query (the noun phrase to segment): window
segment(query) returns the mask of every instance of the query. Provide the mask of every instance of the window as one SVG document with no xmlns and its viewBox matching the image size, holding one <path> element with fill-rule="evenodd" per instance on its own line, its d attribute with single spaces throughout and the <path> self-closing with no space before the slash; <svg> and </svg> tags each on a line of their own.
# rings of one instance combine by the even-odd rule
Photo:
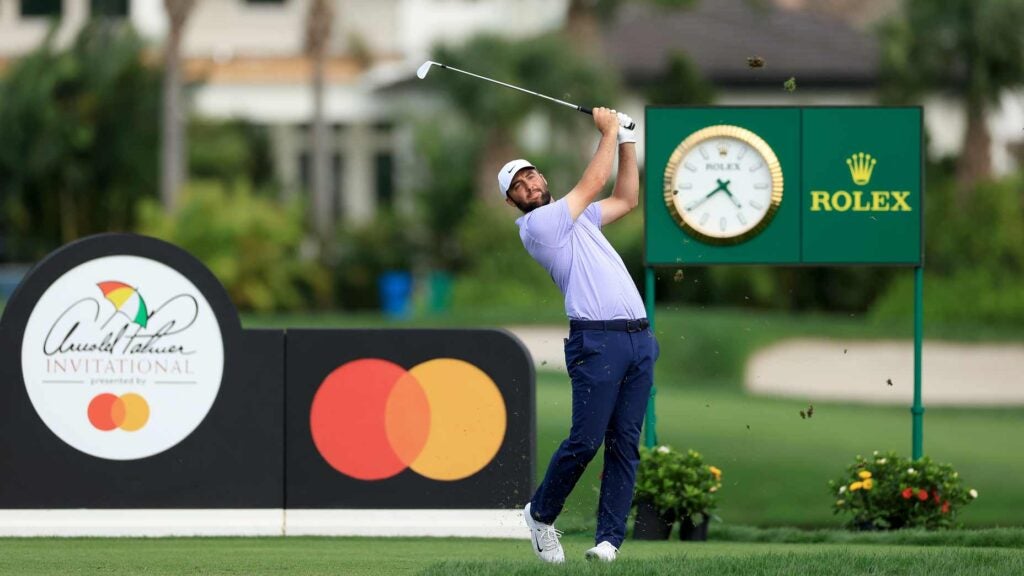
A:
<svg viewBox="0 0 1024 576">
<path fill-rule="evenodd" d="M 20 15 L 23 17 L 43 17 L 60 16 L 62 9 L 62 0 L 22 0 L 20 3 Z"/>
<path fill-rule="evenodd" d="M 90 13 L 92 18 L 105 17 L 128 17 L 128 12 L 129 0 L 90 0 Z"/>
<path fill-rule="evenodd" d="M 376 154 L 376 187 L 377 205 L 381 207 L 389 207 L 393 206 L 394 196 L 393 157 L 391 153 L 384 152 Z"/>
<path fill-rule="evenodd" d="M 343 187 L 344 167 L 344 162 L 342 156 L 336 153 L 332 155 L 331 164 L 331 175 L 333 179 L 330 186 L 331 192 L 331 198 L 334 205 L 334 213 L 336 223 L 342 221 L 344 217 Z"/>
<path fill-rule="evenodd" d="M 344 171 L 344 163 L 341 155 L 336 153 L 331 155 L 329 160 L 328 185 L 331 205 L 329 209 L 333 213 L 336 220 L 341 220 L 344 214 L 344 206 L 342 200 L 342 191 Z M 308 152 L 301 152 L 299 159 L 299 176 L 302 192 L 305 194 L 311 210 L 317 209 L 314 202 L 312 153 Z"/>
</svg>

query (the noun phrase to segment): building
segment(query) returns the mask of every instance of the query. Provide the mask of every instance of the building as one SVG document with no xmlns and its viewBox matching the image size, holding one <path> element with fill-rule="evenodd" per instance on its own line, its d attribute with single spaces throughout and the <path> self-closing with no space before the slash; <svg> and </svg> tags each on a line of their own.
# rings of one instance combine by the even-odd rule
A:
<svg viewBox="0 0 1024 576">
<path fill-rule="evenodd" d="M 561 24 L 565 2 L 544 0 L 333 0 L 334 20 L 327 67 L 324 109 L 330 129 L 331 185 L 336 218 L 356 222 L 371 219 L 379 206 L 395 203 L 402 156 L 412 152 L 400 143 L 411 136 L 398 120 L 404 95 L 392 96 L 380 88 L 413 76 L 436 42 L 456 42 L 482 31 L 498 31 L 511 35 L 529 35 Z M 306 18 L 312 0 L 197 0 L 183 37 L 182 54 L 188 77 L 202 79 L 202 84 L 191 96 L 192 111 L 202 117 L 217 119 L 245 119 L 270 128 L 276 170 L 288 194 L 304 193 L 310 186 L 310 125 L 313 106 L 310 63 L 304 54 Z M 56 34 L 57 45 L 67 45 L 91 16 L 124 18 L 158 50 L 166 37 L 168 25 L 163 0 L 0 0 L 0 72 L 12 60 L 36 48 L 44 39 L 53 19 L 60 19 Z M 506 26 L 514 17 L 517 27 Z"/>
<path fill-rule="evenodd" d="M 756 4 L 746 0 L 704 0 L 687 10 L 665 11 L 648 2 L 624 2 L 604 32 L 604 51 L 632 90 L 628 105 L 618 106 L 642 117 L 642 88 L 663 78 L 670 55 L 677 51 L 685 53 L 715 86 L 719 104 L 874 104 L 879 78 L 877 46 L 871 31 L 872 23 L 899 8 L 898 0 L 778 0 Z M 525 36 L 565 27 L 569 0 L 333 0 L 334 24 L 326 75 L 325 112 L 330 129 L 332 209 L 337 219 L 355 222 L 371 219 L 379 207 L 402 201 L 412 149 L 410 128 L 403 123 L 403 105 L 424 103 L 413 76 L 436 42 L 456 42 L 483 31 Z M 200 116 L 220 119 L 241 118 L 266 126 L 271 130 L 276 172 L 284 182 L 284 194 L 302 194 L 310 185 L 311 65 L 303 53 L 306 18 L 312 0 L 197 0 L 183 39 L 182 51 L 187 73 L 204 81 L 192 95 L 192 109 Z M 158 50 L 168 32 L 163 0 L 0 0 L 0 67 L 37 46 L 47 34 L 50 18 L 60 18 L 56 41 L 67 44 L 92 14 L 127 19 Z M 1024 149 L 1024 96 L 1008 93 L 990 115 L 994 170 L 1001 175 L 1018 167 L 1013 151 Z M 965 120 L 960 101 L 935 95 L 926 100 L 925 115 L 932 155 L 956 154 L 962 145 Z M 745 58 L 757 55 L 766 59 L 764 70 L 749 70 Z M 782 81 L 795 76 L 799 87 L 793 94 L 782 90 Z"/>
</svg>

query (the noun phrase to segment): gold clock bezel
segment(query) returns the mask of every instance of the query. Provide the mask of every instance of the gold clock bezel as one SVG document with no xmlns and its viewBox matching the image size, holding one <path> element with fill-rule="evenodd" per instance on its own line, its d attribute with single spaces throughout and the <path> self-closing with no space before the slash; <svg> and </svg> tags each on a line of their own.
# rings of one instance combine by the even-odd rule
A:
<svg viewBox="0 0 1024 576">
<path fill-rule="evenodd" d="M 669 212 L 675 222 L 690 235 L 706 243 L 714 245 L 733 245 L 742 243 L 760 234 L 769 224 L 778 210 L 783 197 L 783 175 L 779 161 L 771 147 L 760 137 L 752 131 L 733 125 L 714 125 L 696 131 L 683 140 L 672 153 L 665 168 L 663 189 L 665 202 Z M 745 142 L 761 155 L 770 171 L 771 181 L 771 191 L 770 204 L 764 216 L 753 228 L 735 236 L 721 237 L 707 235 L 697 229 L 687 221 L 685 216 L 677 210 L 674 202 L 675 190 L 673 183 L 680 164 L 689 152 L 706 140 L 721 137 L 733 138 Z"/>
</svg>

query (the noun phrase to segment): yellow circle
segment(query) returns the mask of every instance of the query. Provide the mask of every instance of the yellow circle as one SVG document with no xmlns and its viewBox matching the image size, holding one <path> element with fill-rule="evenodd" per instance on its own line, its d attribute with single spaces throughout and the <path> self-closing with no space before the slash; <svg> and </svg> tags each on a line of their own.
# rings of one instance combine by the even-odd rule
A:
<svg viewBox="0 0 1024 576">
<path fill-rule="evenodd" d="M 150 414 L 148 404 L 142 396 L 134 393 L 128 393 L 121 396 L 120 399 L 123 403 L 125 413 L 124 418 L 119 427 L 125 431 L 132 432 L 141 429 L 148 421 Z"/>
<path fill-rule="evenodd" d="M 430 408 L 430 428 L 426 443 L 419 455 L 409 467 L 422 476 L 436 480 L 459 480 L 476 474 L 494 458 L 503 442 L 506 429 L 506 406 L 497 385 L 486 373 L 468 362 L 449 358 L 440 358 L 421 363 L 409 371 L 421 385 L 426 395 Z"/>
</svg>

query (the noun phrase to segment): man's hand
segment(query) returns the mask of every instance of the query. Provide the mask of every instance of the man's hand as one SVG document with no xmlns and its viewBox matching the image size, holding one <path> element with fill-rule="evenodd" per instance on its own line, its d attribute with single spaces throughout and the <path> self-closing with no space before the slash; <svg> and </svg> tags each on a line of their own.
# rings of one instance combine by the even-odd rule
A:
<svg viewBox="0 0 1024 576">
<path fill-rule="evenodd" d="M 602 134 L 602 135 L 617 134 L 619 126 L 619 121 L 615 110 L 601 107 L 593 108 L 593 116 L 595 125 Z"/>
<path fill-rule="evenodd" d="M 636 143 L 636 135 L 634 130 L 625 128 L 625 126 L 634 123 L 631 117 L 623 113 L 617 113 L 617 117 L 619 126 L 617 134 L 617 140 L 619 145 L 626 143 Z"/>
</svg>

